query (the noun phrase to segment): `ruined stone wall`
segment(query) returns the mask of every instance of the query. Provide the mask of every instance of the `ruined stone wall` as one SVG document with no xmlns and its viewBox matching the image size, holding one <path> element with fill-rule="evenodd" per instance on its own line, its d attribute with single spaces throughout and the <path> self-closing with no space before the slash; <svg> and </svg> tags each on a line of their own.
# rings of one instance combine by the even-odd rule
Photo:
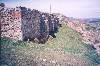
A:
<svg viewBox="0 0 100 66">
<path fill-rule="evenodd" d="M 2 17 L 1 20 L 1 36 L 3 37 L 7 37 L 18 40 L 27 40 L 25 41 L 29 40 L 33 40 L 34 42 L 34 39 L 37 39 L 39 43 L 44 42 L 42 43 L 46 42 L 49 36 L 50 35 L 54 37 L 54 33 L 57 32 L 58 28 L 59 21 L 57 17 L 55 15 L 47 13 L 44 13 L 34 9 L 33 10 L 23 7 L 17 7 L 15 8 L 5 8 L 2 12 L 0 16 Z"/>
<path fill-rule="evenodd" d="M 25 40 L 29 40 L 27 39 L 32 40 L 37 39 L 41 42 L 45 42 L 48 38 L 50 34 L 51 35 L 54 37 L 54 33 L 57 31 L 58 27 L 58 23 L 59 23 L 58 19 L 55 15 L 47 13 L 40 12 L 40 11 L 32 9 L 34 10 L 31 10 L 24 7 L 21 7 L 22 22 L 23 39 Z"/>
<path fill-rule="evenodd" d="M 0 18 L 1 28 L 1 37 L 9 37 L 16 40 L 22 40 L 22 36 L 21 25 L 21 20 L 20 9 L 16 8 L 8 8 L 4 7 L 4 8 L 1 12 L 0 10 L 1 15 L 0 13 L 1 20 Z"/>
</svg>

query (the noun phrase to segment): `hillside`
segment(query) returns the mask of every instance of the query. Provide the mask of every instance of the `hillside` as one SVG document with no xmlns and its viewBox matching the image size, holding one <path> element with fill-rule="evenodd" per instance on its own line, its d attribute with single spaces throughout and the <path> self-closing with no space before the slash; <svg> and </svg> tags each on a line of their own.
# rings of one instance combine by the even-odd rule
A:
<svg viewBox="0 0 100 66">
<path fill-rule="evenodd" d="M 63 23 L 62 28 L 61 26 L 56 34 L 55 33 L 56 38 L 52 38 L 51 36 L 45 44 L 37 44 L 32 42 L 28 42 L 18 41 L 18 42 L 5 38 L 1 38 L 1 59 L 0 63 L 2 66 L 6 65 L 4 66 L 98 66 L 99 63 L 100 65 L 100 56 L 98 56 L 92 47 L 92 46 L 84 44 L 81 40 L 81 35 L 64 24 Z"/>
<path fill-rule="evenodd" d="M 87 19 L 83 19 L 84 23 L 88 24 L 95 27 L 100 28 L 100 18 L 89 18 Z"/>
<path fill-rule="evenodd" d="M 3 4 L 1 4 L 0 7 L 0 16 L 1 20 L 0 21 L 1 35 L 0 46 L 1 44 L 0 65 L 3 66 L 100 66 L 100 31 L 95 29 L 97 28 L 89 25 L 88 25 L 83 21 L 79 19 L 68 17 L 59 13 L 52 13 L 52 14 L 41 12 L 37 10 L 34 9 L 32 10 L 28 8 L 24 7 L 8 8 Z M 99 28 L 99 21 L 97 24 Z"/>
</svg>

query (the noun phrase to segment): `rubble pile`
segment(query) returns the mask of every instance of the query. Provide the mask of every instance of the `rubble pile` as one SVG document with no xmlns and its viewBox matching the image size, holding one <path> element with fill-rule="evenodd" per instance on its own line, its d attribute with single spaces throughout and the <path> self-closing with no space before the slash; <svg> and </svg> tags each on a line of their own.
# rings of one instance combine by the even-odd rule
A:
<svg viewBox="0 0 100 66">
<path fill-rule="evenodd" d="M 100 31 L 98 30 L 96 30 L 96 28 L 89 26 L 87 28 L 87 24 L 85 24 L 81 22 L 78 20 L 71 20 L 73 21 L 68 21 L 67 25 L 74 30 L 75 30 L 81 34 L 82 36 L 83 42 L 87 44 L 90 44 L 94 46 L 94 48 L 96 48 L 97 53 L 99 53 L 100 55 Z"/>
<path fill-rule="evenodd" d="M 57 32 L 59 25 L 59 20 L 56 15 L 51 14 L 47 13 L 44 13 L 34 9 L 32 10 L 28 8 L 24 7 L 20 7 L 22 6 L 14 8 L 9 8 L 0 6 L 1 9 L 1 7 L 5 9 L 2 9 L 0 17 L 1 18 L 0 22 L 1 20 L 1 37 L 7 37 L 17 40 L 26 40 L 24 41 L 30 40 L 40 43 L 45 43 L 49 37 L 49 35 L 52 35 L 50 36 L 55 37 L 54 33 Z"/>
</svg>

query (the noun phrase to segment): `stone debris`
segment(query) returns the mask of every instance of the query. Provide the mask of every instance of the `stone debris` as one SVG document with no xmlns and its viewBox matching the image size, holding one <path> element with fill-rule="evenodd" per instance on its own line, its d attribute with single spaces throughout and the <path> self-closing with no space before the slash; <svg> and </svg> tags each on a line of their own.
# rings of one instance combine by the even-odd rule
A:
<svg viewBox="0 0 100 66">
<path fill-rule="evenodd" d="M 59 20 L 56 15 L 47 13 L 44 13 L 34 9 L 32 10 L 28 8 L 24 7 L 19 6 L 21 7 L 12 8 L 8 8 L 4 6 L 1 6 L 0 4 L 0 10 L 1 10 L 0 14 L 2 15 L 0 15 L 1 21 L 0 19 L 1 25 L 1 37 L 7 37 L 17 40 L 22 40 L 26 41 L 29 40 L 36 41 L 37 43 L 37 41 L 33 39 L 37 39 L 38 40 L 38 44 L 39 43 L 45 43 L 49 37 L 50 34 L 51 36 L 55 37 L 54 33 L 56 33 L 58 29 L 59 25 Z"/>
<path fill-rule="evenodd" d="M 55 59 L 54 61 L 53 59 L 52 63 L 56 63 Z"/>
<path fill-rule="evenodd" d="M 46 59 L 43 59 L 43 61 L 46 61 Z"/>
<path fill-rule="evenodd" d="M 83 42 L 87 44 L 90 44 L 94 46 L 94 48 L 96 48 L 97 53 L 100 54 L 100 31 L 95 29 L 95 28 L 88 25 L 79 21 L 80 20 L 71 20 L 70 22 L 70 19 L 67 23 L 68 26 L 74 30 L 75 30 L 81 34 L 82 36 Z"/>
</svg>

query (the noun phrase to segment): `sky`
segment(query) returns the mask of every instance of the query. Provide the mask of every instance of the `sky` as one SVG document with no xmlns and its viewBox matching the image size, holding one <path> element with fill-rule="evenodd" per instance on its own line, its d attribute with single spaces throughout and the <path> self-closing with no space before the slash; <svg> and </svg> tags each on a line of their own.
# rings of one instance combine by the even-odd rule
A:
<svg viewBox="0 0 100 66">
<path fill-rule="evenodd" d="M 100 18 L 100 0 L 0 0 L 0 2 L 5 3 L 6 6 L 9 7 L 24 6 L 28 8 L 35 9 L 36 9 L 43 12 L 50 12 L 50 3 L 51 5 L 51 12 L 54 13 L 60 13 L 67 16 L 67 17 L 82 18 Z"/>
</svg>

